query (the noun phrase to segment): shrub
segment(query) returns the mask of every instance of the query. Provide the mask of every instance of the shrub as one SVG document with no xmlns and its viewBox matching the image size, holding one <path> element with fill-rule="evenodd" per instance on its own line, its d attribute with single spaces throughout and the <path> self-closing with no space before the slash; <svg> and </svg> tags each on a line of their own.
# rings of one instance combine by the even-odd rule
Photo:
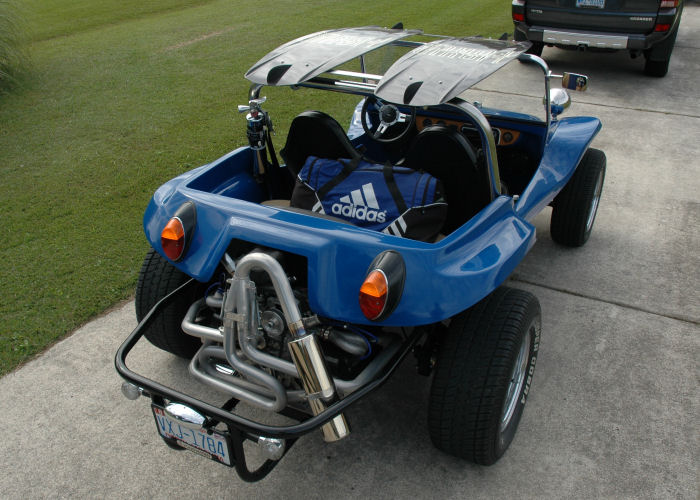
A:
<svg viewBox="0 0 700 500">
<path fill-rule="evenodd" d="M 20 76 L 27 62 L 26 56 L 22 42 L 22 33 L 18 19 L 19 15 L 16 7 L 11 0 L 0 0 L 0 91 L 5 90 L 17 84 Z"/>
</svg>

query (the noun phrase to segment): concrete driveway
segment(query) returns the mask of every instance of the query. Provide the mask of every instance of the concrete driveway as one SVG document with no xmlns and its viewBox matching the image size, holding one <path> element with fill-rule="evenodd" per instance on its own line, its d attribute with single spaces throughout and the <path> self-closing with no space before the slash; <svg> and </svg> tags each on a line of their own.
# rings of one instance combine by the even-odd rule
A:
<svg viewBox="0 0 700 500">
<path fill-rule="evenodd" d="M 197 456 L 168 449 L 159 438 L 146 400 L 128 401 L 119 393 L 120 380 L 113 368 L 113 353 L 135 325 L 133 303 L 123 304 L 79 330 L 35 360 L 0 380 L 0 412 L 3 431 L 0 448 L 0 496 L 4 498 L 51 497 L 208 498 L 585 498 L 602 497 L 697 498 L 699 457 L 700 275 L 700 103 L 697 87 L 700 77 L 700 3 L 688 2 L 667 78 L 654 80 L 641 75 L 643 63 L 624 54 L 596 55 L 545 49 L 544 56 L 555 70 L 579 71 L 591 76 L 590 92 L 575 95 L 569 114 L 600 116 L 604 128 L 593 145 L 608 153 L 608 174 L 593 236 L 584 248 L 572 250 L 553 245 L 548 234 L 549 210 L 537 217 L 538 242 L 512 278 L 511 285 L 527 289 L 539 296 L 543 311 L 542 344 L 531 397 L 515 440 L 501 462 L 488 468 L 468 464 L 432 449 L 426 429 L 426 403 L 431 380 L 416 375 L 409 357 L 390 382 L 346 413 L 354 429 L 349 439 L 327 446 L 317 432 L 302 438 L 268 479 L 253 485 L 242 482 L 233 471 Z M 133 355 L 133 366 L 185 387 L 194 383 L 183 376 L 186 364 L 143 344 Z M 540 100 L 542 96 L 521 96 L 516 80 L 499 89 L 503 100 Z"/>
</svg>

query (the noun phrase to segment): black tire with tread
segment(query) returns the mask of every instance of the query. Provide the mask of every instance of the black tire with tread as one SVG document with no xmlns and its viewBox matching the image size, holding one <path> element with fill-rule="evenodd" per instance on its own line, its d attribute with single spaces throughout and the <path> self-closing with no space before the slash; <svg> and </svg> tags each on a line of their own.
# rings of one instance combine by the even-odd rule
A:
<svg viewBox="0 0 700 500">
<path fill-rule="evenodd" d="M 670 56 L 669 54 L 668 59 L 664 60 L 657 61 L 646 59 L 645 64 L 644 71 L 646 75 L 660 78 L 665 76 L 667 74 L 670 61 Z"/>
<path fill-rule="evenodd" d="M 550 233 L 553 240 L 562 245 L 572 247 L 582 246 L 589 239 L 595 220 L 595 216 L 589 228 L 587 224 L 599 176 L 604 176 L 600 182 L 604 183 L 606 164 L 606 157 L 603 151 L 592 148 L 589 148 L 582 158 L 573 175 L 566 185 L 554 199 L 550 225 Z"/>
<path fill-rule="evenodd" d="M 676 41 L 678 30 L 678 24 L 665 40 L 664 40 L 645 52 L 645 60 L 644 73 L 649 76 L 660 78 L 667 74 L 673 49 Z"/>
<path fill-rule="evenodd" d="M 492 465 L 503 455 L 514 437 L 528 394 L 536 361 L 541 325 L 541 311 L 537 298 L 529 292 L 502 286 L 471 308 L 453 318 L 439 349 L 430 395 L 428 425 L 432 442 L 439 449 L 449 454 L 483 465 Z M 505 428 L 500 429 L 509 384 L 520 349 L 528 331 L 531 332 L 527 363 L 528 372 L 516 397 L 518 402 L 513 414 Z"/>
<path fill-rule="evenodd" d="M 184 333 L 181 328 L 181 323 L 186 311 L 195 300 L 204 293 L 204 285 L 195 287 L 192 293 L 181 295 L 177 300 L 166 307 L 158 317 L 154 319 L 144 336 L 155 346 L 174 355 L 188 359 L 192 357 L 202 344 L 200 340 Z M 139 274 L 135 297 L 136 318 L 140 322 L 157 302 L 174 290 L 188 281 L 190 277 L 177 269 L 153 249 L 149 249 L 143 263 Z"/>
</svg>

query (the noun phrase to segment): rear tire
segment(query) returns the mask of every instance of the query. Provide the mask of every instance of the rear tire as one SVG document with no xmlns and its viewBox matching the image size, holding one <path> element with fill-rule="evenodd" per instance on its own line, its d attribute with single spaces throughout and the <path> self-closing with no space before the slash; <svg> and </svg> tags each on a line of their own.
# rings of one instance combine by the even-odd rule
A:
<svg viewBox="0 0 700 500">
<path fill-rule="evenodd" d="M 670 61 L 670 53 L 665 60 L 658 61 L 654 61 L 647 59 L 645 63 L 644 71 L 646 75 L 656 77 L 663 77 L 667 74 Z"/>
<path fill-rule="evenodd" d="M 579 247 L 586 243 L 591 233 L 597 212 L 604 182 L 606 167 L 606 157 L 603 151 L 589 148 L 584 155 L 570 180 L 554 199 L 550 225 L 550 233 L 553 240 L 562 245 L 572 247 Z"/>
<path fill-rule="evenodd" d="M 447 334 L 440 347 L 430 394 L 428 424 L 431 440 L 437 448 L 449 454 L 483 465 L 492 465 L 503 455 L 513 439 L 525 405 L 536 363 L 541 327 L 541 314 L 539 302 L 530 292 L 505 287 L 500 287 L 476 305 L 452 319 Z"/>
<path fill-rule="evenodd" d="M 656 77 L 664 77 L 667 73 L 678 30 L 678 25 L 670 34 L 668 37 L 661 42 L 645 52 L 645 64 L 644 71 L 646 75 Z"/>
<path fill-rule="evenodd" d="M 184 333 L 181 328 L 181 323 L 187 310 L 196 299 L 203 296 L 205 285 L 201 284 L 190 293 L 182 294 L 156 317 L 143 335 L 155 346 L 174 355 L 188 359 L 192 357 L 201 346 L 201 340 Z M 136 315 L 139 322 L 144 318 L 157 302 L 188 281 L 190 277 L 177 269 L 151 248 L 145 258 L 140 271 L 137 285 L 135 301 Z"/>
</svg>

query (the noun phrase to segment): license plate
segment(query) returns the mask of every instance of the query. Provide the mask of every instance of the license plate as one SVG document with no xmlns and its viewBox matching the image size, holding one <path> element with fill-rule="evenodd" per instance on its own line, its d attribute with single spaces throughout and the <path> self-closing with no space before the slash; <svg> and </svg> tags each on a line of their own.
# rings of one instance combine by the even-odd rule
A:
<svg viewBox="0 0 700 500">
<path fill-rule="evenodd" d="M 162 408 L 156 405 L 151 405 L 159 433 L 163 438 L 175 440 L 177 444 L 189 450 L 217 461 L 231 467 L 232 463 L 230 453 L 229 440 L 227 436 L 216 431 L 201 428 L 197 429 L 191 429 L 182 425 L 177 421 L 167 416 Z"/>
<path fill-rule="evenodd" d="M 605 0 L 576 0 L 576 7 L 591 8 L 598 8 L 602 9 L 605 8 Z"/>
</svg>

